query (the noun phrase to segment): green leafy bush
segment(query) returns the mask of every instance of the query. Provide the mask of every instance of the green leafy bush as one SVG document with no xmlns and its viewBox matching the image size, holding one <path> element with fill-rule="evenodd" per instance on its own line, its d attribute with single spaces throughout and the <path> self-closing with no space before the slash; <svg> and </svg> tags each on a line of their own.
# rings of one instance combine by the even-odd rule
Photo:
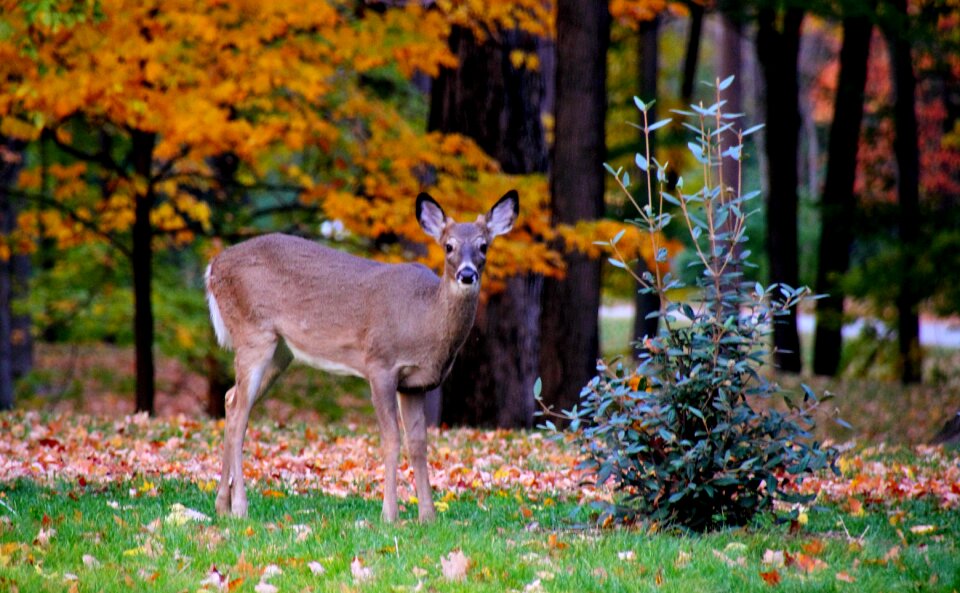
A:
<svg viewBox="0 0 960 593">
<path fill-rule="evenodd" d="M 804 385 L 803 394 L 795 398 L 767 380 L 761 372 L 768 360 L 768 337 L 777 318 L 809 296 L 806 291 L 779 284 L 768 286 L 742 282 L 742 269 L 749 264 L 749 251 L 743 248 L 747 208 L 760 192 L 741 193 L 738 180 L 731 184 L 722 177 L 732 169 L 738 178 L 744 138 L 762 128 L 736 129 L 738 114 L 724 114 L 720 95 L 731 79 L 715 84 L 717 98 L 713 106 L 691 106 L 692 111 L 677 111 L 696 137 L 687 145 L 703 169 L 704 187 L 693 194 L 679 193 L 676 197 L 663 192 L 667 168 L 649 155 L 638 154 L 635 161 L 646 180 L 646 204 L 640 206 L 632 193 L 629 173 L 607 167 L 641 214 L 633 223 L 649 231 L 659 268 L 635 277 L 641 291 L 658 293 L 661 301 L 659 333 L 638 343 L 639 363 L 635 370 L 622 363 L 598 366 L 599 374 L 583 388 L 578 406 L 555 415 L 565 420 L 566 432 L 580 448 L 583 467 L 598 484 L 611 480 L 619 497 L 604 509 L 603 518 L 630 521 L 644 517 L 697 530 L 744 524 L 759 512 L 771 509 L 774 501 L 799 502 L 800 498 L 785 487 L 785 477 L 797 481 L 806 473 L 833 465 L 835 451 L 808 441 L 818 397 Z M 674 302 L 670 298 L 683 283 L 668 271 L 666 250 L 655 242 L 674 217 L 687 227 L 697 255 L 690 265 L 698 267 L 695 302 Z M 647 122 L 648 105 L 637 98 L 646 136 L 671 121 Z M 617 249 L 619 235 L 607 244 L 616 255 L 610 264 L 634 273 Z M 545 422 L 547 429 L 558 430 L 552 421 Z M 717 166 L 724 159 L 725 171 Z"/>
</svg>

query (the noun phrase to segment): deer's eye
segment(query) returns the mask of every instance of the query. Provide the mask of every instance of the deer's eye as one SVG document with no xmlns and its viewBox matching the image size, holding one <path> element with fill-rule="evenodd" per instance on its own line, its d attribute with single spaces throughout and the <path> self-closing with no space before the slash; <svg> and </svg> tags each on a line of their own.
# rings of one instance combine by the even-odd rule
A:
<svg viewBox="0 0 960 593">
<path fill-rule="evenodd" d="M 449 254 L 453 252 L 454 248 L 452 243 L 447 243 L 445 246 L 445 250 L 447 254 Z"/>
<path fill-rule="evenodd" d="M 480 250 L 482 254 L 486 255 L 488 247 L 488 243 L 481 243 L 479 247 Z"/>
</svg>

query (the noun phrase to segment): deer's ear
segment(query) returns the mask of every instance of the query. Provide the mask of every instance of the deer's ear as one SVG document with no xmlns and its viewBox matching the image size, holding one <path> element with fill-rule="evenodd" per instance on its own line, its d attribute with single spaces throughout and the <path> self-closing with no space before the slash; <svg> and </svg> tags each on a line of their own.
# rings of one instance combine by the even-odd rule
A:
<svg viewBox="0 0 960 593">
<path fill-rule="evenodd" d="M 492 236 L 496 236 L 504 234 L 511 230 L 517 218 L 519 211 L 519 198 L 516 190 L 510 190 L 494 205 L 485 217 L 487 226 Z"/>
<path fill-rule="evenodd" d="M 418 195 L 416 202 L 416 216 L 419 223 L 424 232 L 439 242 L 446 224 L 446 217 L 441 207 L 429 194 L 423 192 Z"/>
</svg>

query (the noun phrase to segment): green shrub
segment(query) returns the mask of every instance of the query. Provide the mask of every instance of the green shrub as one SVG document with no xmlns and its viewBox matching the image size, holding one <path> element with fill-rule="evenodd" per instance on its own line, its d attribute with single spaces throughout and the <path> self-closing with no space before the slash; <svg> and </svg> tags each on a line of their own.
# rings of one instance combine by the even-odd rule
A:
<svg viewBox="0 0 960 593">
<path fill-rule="evenodd" d="M 716 164 L 722 159 L 739 164 L 744 139 L 762 126 L 735 131 L 738 114 L 723 114 L 720 93 L 730 83 L 729 79 L 716 84 L 717 103 L 676 112 L 688 120 L 682 124 L 697 134 L 688 147 L 703 168 L 704 187 L 695 193 L 677 195 L 669 195 L 662 190 L 667 166 L 638 153 L 635 161 L 646 179 L 646 204 L 641 207 L 631 193 L 629 173 L 607 167 L 641 214 L 633 223 L 649 231 L 660 267 L 635 278 L 641 291 L 658 293 L 661 301 L 659 333 L 638 343 L 639 365 L 634 371 L 622 363 L 598 366 L 599 374 L 584 387 L 575 409 L 555 414 L 564 420 L 566 434 L 580 447 L 583 467 L 597 484 L 610 480 L 618 495 L 615 502 L 605 506 L 601 519 L 632 521 L 643 518 L 699 530 L 746 523 L 757 513 L 771 509 L 775 500 L 797 503 L 800 499 L 784 483 L 833 464 L 836 452 L 808 439 L 818 398 L 807 386 L 796 399 L 767 380 L 761 372 L 768 359 L 768 337 L 777 318 L 808 296 L 807 291 L 779 284 L 768 286 L 742 282 L 742 268 L 749 265 L 749 251 L 743 248 L 747 206 L 760 192 L 741 193 L 738 183 L 728 184 Z M 683 285 L 667 268 L 667 251 L 655 242 L 672 218 L 667 202 L 691 236 L 696 255 L 690 265 L 698 268 L 695 302 L 671 302 L 668 292 Z M 647 105 L 637 98 L 646 136 L 670 121 L 647 122 Z M 607 244 L 615 255 L 610 263 L 629 272 L 633 268 L 617 251 L 619 235 Z M 552 421 L 545 422 L 547 429 L 558 430 Z M 782 399 L 786 406 L 778 406 L 771 398 Z"/>
</svg>

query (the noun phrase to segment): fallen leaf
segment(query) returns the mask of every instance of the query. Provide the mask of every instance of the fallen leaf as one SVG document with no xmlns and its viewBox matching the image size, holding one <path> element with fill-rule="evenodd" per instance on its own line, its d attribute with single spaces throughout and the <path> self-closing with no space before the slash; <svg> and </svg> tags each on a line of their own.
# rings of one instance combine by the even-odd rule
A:
<svg viewBox="0 0 960 593">
<path fill-rule="evenodd" d="M 796 566 L 805 572 L 810 573 L 820 570 L 827 567 L 827 564 L 821 560 L 803 553 L 798 553 L 793 557 L 793 561 Z"/>
<path fill-rule="evenodd" d="M 282 574 L 283 572 L 278 566 L 274 564 L 270 564 L 265 567 L 261 576 L 262 581 L 278 575 Z"/>
<path fill-rule="evenodd" d="M 842 571 L 835 574 L 836 579 L 840 581 L 849 583 L 853 583 L 857 580 L 855 578 L 844 571 Z"/>
<path fill-rule="evenodd" d="M 524 593 L 543 593 L 544 590 L 542 586 L 541 579 L 538 578 L 532 582 L 525 585 L 524 588 Z"/>
<path fill-rule="evenodd" d="M 309 525 L 297 524 L 290 527 L 296 532 L 295 542 L 302 542 L 306 541 L 311 534 L 313 530 Z"/>
<path fill-rule="evenodd" d="M 144 546 L 137 546 L 137 547 L 124 550 L 121 555 L 128 557 L 132 557 L 142 555 L 144 555 L 148 552 Z"/>
<path fill-rule="evenodd" d="M 356 582 L 360 583 L 368 581 L 373 578 L 373 572 L 371 568 L 364 566 L 362 561 L 359 557 L 355 557 L 351 563 L 350 567 L 353 578 Z"/>
<path fill-rule="evenodd" d="M 846 502 L 846 509 L 848 513 L 855 517 L 861 517 L 865 515 L 863 504 L 860 500 L 852 497 L 849 497 Z"/>
<path fill-rule="evenodd" d="M 82 562 L 86 568 L 98 568 L 101 564 L 98 559 L 93 556 L 85 553 L 82 557 Z"/>
<path fill-rule="evenodd" d="M 677 557 L 674 562 L 674 566 L 677 568 L 682 568 L 687 566 L 691 562 L 692 558 L 692 554 L 682 550 L 678 552 Z"/>
<path fill-rule="evenodd" d="M 226 576 L 219 572 L 215 565 L 211 567 L 211 568 L 206 577 L 200 583 L 201 587 L 211 586 L 221 591 L 227 588 L 227 581 Z"/>
<path fill-rule="evenodd" d="M 325 569 L 320 562 L 314 561 L 310 561 L 307 565 L 309 569 L 313 575 L 322 575 L 326 573 Z"/>
<path fill-rule="evenodd" d="M 910 532 L 914 534 L 921 535 L 925 535 L 933 533 L 937 530 L 937 527 L 933 525 L 918 525 L 910 527 Z"/>
<path fill-rule="evenodd" d="M 813 556 L 818 556 L 822 554 L 825 549 L 825 545 L 822 540 L 816 539 L 802 545 L 801 547 L 806 554 Z"/>
<path fill-rule="evenodd" d="M 712 550 L 714 556 L 719 559 L 723 561 L 727 566 L 731 567 L 742 566 L 746 566 L 746 561 L 744 557 L 740 557 L 735 560 L 729 557 L 721 551 L 717 550 Z"/>
<path fill-rule="evenodd" d="M 747 548 L 745 544 L 738 542 L 731 542 L 724 548 L 724 552 L 731 555 L 741 555 L 746 552 Z"/>
<path fill-rule="evenodd" d="M 559 540 L 556 534 L 554 532 L 548 536 L 548 547 L 552 549 L 562 550 L 567 548 L 567 544 Z"/>
<path fill-rule="evenodd" d="M 208 522 L 212 519 L 206 515 L 198 511 L 189 508 L 179 503 L 175 503 L 170 507 L 170 511 L 164 520 L 165 523 L 177 526 L 181 526 L 189 522 Z"/>
<path fill-rule="evenodd" d="M 273 498 L 282 498 L 286 496 L 286 493 L 278 490 L 272 489 L 265 489 L 262 493 L 264 497 Z"/>
<path fill-rule="evenodd" d="M 626 551 L 618 552 L 618 559 L 622 561 L 631 561 L 635 560 L 635 551 L 631 550 Z"/>
<path fill-rule="evenodd" d="M 255 593 L 278 593 L 278 588 L 275 586 L 264 581 L 260 581 L 254 588 Z"/>
<path fill-rule="evenodd" d="M 245 554 L 242 550 L 231 572 L 235 572 L 242 577 L 254 578 L 259 576 L 259 571 L 245 558 Z"/>
<path fill-rule="evenodd" d="M 764 553 L 762 559 L 763 564 L 770 565 L 777 568 L 785 566 L 785 556 L 782 550 L 775 551 L 767 548 Z"/>
<path fill-rule="evenodd" d="M 450 552 L 447 556 L 440 559 L 442 574 L 447 581 L 456 581 L 463 580 L 466 576 L 470 563 L 469 559 L 458 549 Z"/>
<path fill-rule="evenodd" d="M 771 586 L 775 586 L 781 582 L 781 577 L 778 571 L 774 569 L 774 570 L 759 573 L 764 582 Z"/>
<path fill-rule="evenodd" d="M 51 527 L 41 527 L 36 537 L 33 542 L 35 546 L 46 547 L 50 544 L 50 539 L 54 537 L 57 533 L 55 529 Z"/>
<path fill-rule="evenodd" d="M 655 584 L 658 586 L 662 586 L 664 581 L 662 568 L 658 568 L 658 569 L 655 575 Z"/>
</svg>

